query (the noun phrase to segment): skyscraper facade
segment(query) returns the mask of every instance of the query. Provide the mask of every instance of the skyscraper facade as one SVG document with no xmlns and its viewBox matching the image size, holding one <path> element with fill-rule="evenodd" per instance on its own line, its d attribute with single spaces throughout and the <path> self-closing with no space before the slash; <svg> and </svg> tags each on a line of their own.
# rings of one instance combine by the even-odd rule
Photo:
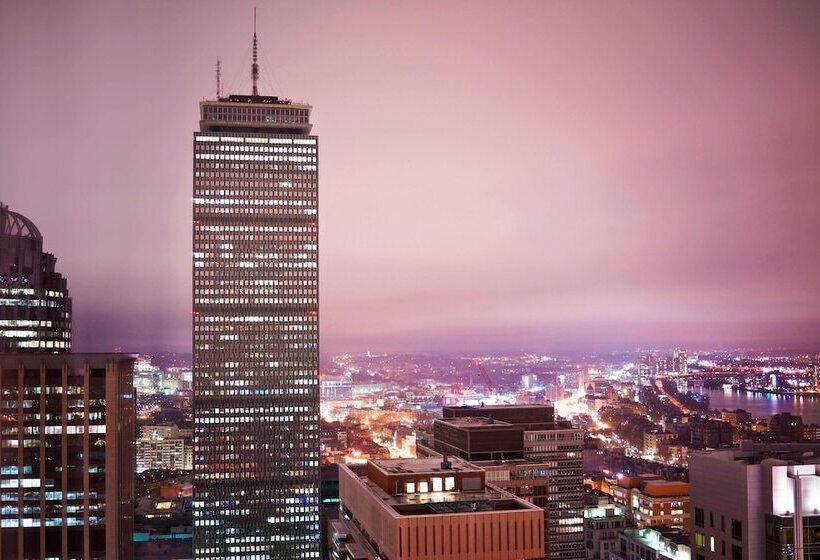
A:
<svg viewBox="0 0 820 560">
<path fill-rule="evenodd" d="M 133 356 L 118 354 L 48 354 L 0 353 L 0 521 L 0 558 L 7 560 L 49 559 L 128 560 L 133 558 L 134 437 Z"/>
<path fill-rule="evenodd" d="M 319 557 L 318 220 L 317 136 L 311 136 L 310 106 L 281 98 L 256 95 L 232 95 L 200 103 L 200 130 L 194 134 L 193 308 L 195 452 L 194 556 L 199 559 L 282 559 Z"/>
<path fill-rule="evenodd" d="M 492 482 L 544 509 L 545 515 L 545 558 L 552 560 L 583 560 L 585 556 L 583 501 L 583 458 L 584 432 L 555 417 L 553 405 L 530 405 L 451 406 L 443 408 L 443 418 L 434 422 L 434 452 L 462 457 L 491 472 Z M 425 446 L 421 445 L 420 452 L 425 453 Z"/>
<path fill-rule="evenodd" d="M 743 441 L 739 448 L 692 452 L 689 460 L 693 519 L 691 537 L 692 560 L 740 559 L 781 560 L 817 560 L 820 555 L 820 444 L 810 443 L 761 444 Z"/>
<path fill-rule="evenodd" d="M 43 252 L 43 237 L 32 221 L 0 204 L 0 352 L 69 352 L 71 348 L 71 301 L 68 294 L 66 279 L 55 270 L 56 257 L 52 254 Z"/>
</svg>

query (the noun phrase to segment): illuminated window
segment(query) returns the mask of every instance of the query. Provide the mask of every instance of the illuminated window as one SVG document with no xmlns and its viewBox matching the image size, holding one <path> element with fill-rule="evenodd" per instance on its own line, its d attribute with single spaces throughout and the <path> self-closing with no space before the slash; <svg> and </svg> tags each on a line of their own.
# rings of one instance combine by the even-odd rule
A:
<svg viewBox="0 0 820 560">
<path fill-rule="evenodd" d="M 406 493 L 415 493 L 415 482 L 407 482 L 405 485 L 405 489 Z"/>
<path fill-rule="evenodd" d="M 432 488 L 434 492 L 441 492 L 443 489 L 443 479 L 440 477 L 433 477 L 432 480 Z"/>
<path fill-rule="evenodd" d="M 429 485 L 428 481 L 424 480 L 426 481 L 420 481 L 419 484 L 419 492 L 424 493 L 430 492 L 429 491 Z"/>
<path fill-rule="evenodd" d="M 455 489 L 455 477 L 445 477 L 444 482 L 444 490 L 447 491 L 451 491 Z"/>
</svg>

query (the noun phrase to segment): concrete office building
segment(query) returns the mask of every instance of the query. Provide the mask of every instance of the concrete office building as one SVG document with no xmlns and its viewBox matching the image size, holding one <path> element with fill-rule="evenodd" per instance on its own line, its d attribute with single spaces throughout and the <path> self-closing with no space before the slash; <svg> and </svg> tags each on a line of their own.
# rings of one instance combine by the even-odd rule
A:
<svg viewBox="0 0 820 560">
<path fill-rule="evenodd" d="M 136 441 L 136 473 L 154 469 L 189 470 L 193 469 L 192 446 L 182 438 L 141 438 Z"/>
<path fill-rule="evenodd" d="M 586 507 L 584 511 L 585 526 L 586 554 L 586 560 L 609 560 L 610 553 L 618 549 L 619 533 L 628 525 L 624 509 L 618 505 L 606 503 L 596 505 Z"/>
<path fill-rule="evenodd" d="M 674 529 L 662 526 L 628 529 L 619 534 L 619 542 L 617 551 L 611 552 L 609 560 L 691 560 L 691 548 L 689 544 L 689 534 L 679 529 Z"/>
<path fill-rule="evenodd" d="M 486 481 L 502 489 L 542 507 L 546 504 L 546 499 L 549 493 L 549 482 L 548 471 L 541 461 L 520 460 L 500 461 L 476 461 L 472 463 L 485 471 Z"/>
<path fill-rule="evenodd" d="M 511 491 L 544 509 L 546 538 L 545 555 L 554 560 L 581 560 L 585 555 L 583 506 L 583 431 L 575 428 L 563 421 L 556 421 L 553 405 L 506 405 L 443 407 L 443 418 L 434 422 L 433 448 L 439 453 L 444 453 L 475 461 L 495 472 L 494 477 L 505 476 L 514 482 L 504 485 Z M 515 463 L 500 463 L 521 460 L 538 465 L 518 467 Z"/>
<path fill-rule="evenodd" d="M 637 525 L 642 526 L 663 525 L 671 527 L 684 529 L 688 528 L 690 519 L 690 485 L 684 482 L 664 480 L 656 474 L 644 474 L 635 476 L 619 476 L 611 486 L 611 491 L 614 501 L 625 508 L 628 519 Z"/>
<path fill-rule="evenodd" d="M 646 432 L 643 435 L 643 453 L 649 455 L 657 455 L 662 445 L 669 442 L 673 441 L 678 437 L 673 433 L 654 430 L 656 431 Z"/>
<path fill-rule="evenodd" d="M 631 511 L 634 522 L 639 526 L 647 526 L 664 525 L 673 528 L 688 529 L 690 518 L 690 485 L 684 482 L 659 480 L 647 481 L 640 487 L 633 490 L 631 497 Z"/>
<path fill-rule="evenodd" d="M 435 421 L 433 428 L 435 450 L 439 453 L 451 455 L 473 462 L 497 460 L 502 461 L 519 460 L 524 458 L 524 431 L 520 426 L 484 417 L 454 417 Z"/>
<path fill-rule="evenodd" d="M 102 560 L 128 560 L 133 557 L 134 437 L 134 404 L 132 382 L 134 357 L 125 355 L 87 354 L 0 354 L 0 434 L 0 556 L 5 560 L 27 560 L 32 558 Z"/>
<path fill-rule="evenodd" d="M 318 170 L 317 137 L 311 134 L 310 105 L 257 93 L 256 38 L 254 34 L 253 95 L 233 95 L 200 102 L 200 130 L 193 135 L 193 305 L 195 489 L 193 547 L 197 559 L 310 559 L 319 557 L 319 493 Z"/>
<path fill-rule="evenodd" d="M 369 461 L 366 465 L 339 465 L 339 495 L 343 512 L 351 521 L 349 527 L 355 531 L 355 539 L 360 547 L 374 551 L 380 558 L 392 560 L 472 560 L 482 558 L 497 560 L 537 559 L 544 556 L 543 510 L 526 501 L 485 482 L 485 471 L 456 457 L 448 460 L 432 457 L 419 459 L 390 459 Z"/>
<path fill-rule="evenodd" d="M 820 559 L 820 444 L 757 444 L 742 442 L 740 449 L 733 449 L 693 452 L 690 458 L 691 499 L 693 511 L 692 550 L 695 560 L 729 559 L 734 560 L 807 560 Z"/>
</svg>

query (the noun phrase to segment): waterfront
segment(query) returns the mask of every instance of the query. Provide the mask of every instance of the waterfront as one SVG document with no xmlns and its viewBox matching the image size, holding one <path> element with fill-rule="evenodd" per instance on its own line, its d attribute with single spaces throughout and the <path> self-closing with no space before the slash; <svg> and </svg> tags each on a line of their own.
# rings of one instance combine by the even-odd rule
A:
<svg viewBox="0 0 820 560">
<path fill-rule="evenodd" d="M 740 408 L 752 413 L 754 417 L 765 418 L 777 413 L 788 412 L 802 416 L 805 423 L 820 423 L 820 398 L 742 392 L 729 389 L 718 389 L 712 390 L 697 386 L 693 391 L 710 396 L 710 409 L 724 409 L 732 410 Z"/>
</svg>

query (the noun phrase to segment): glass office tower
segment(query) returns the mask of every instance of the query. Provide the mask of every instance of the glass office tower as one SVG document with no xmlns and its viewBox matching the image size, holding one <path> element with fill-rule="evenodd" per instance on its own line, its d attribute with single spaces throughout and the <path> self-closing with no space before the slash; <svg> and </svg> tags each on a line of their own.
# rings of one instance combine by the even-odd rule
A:
<svg viewBox="0 0 820 560">
<path fill-rule="evenodd" d="M 234 95 L 200 103 L 200 131 L 194 134 L 193 307 L 195 452 L 194 557 L 200 559 L 282 559 L 319 557 L 318 220 L 317 138 L 310 135 L 310 106 L 275 97 Z"/>
<path fill-rule="evenodd" d="M 9 210 L 7 206 L 0 204 L 0 352 L 66 353 L 71 351 L 71 301 L 68 292 L 66 279 L 55 270 L 56 256 L 43 251 L 43 237 L 33 222 L 21 214 Z"/>
</svg>

